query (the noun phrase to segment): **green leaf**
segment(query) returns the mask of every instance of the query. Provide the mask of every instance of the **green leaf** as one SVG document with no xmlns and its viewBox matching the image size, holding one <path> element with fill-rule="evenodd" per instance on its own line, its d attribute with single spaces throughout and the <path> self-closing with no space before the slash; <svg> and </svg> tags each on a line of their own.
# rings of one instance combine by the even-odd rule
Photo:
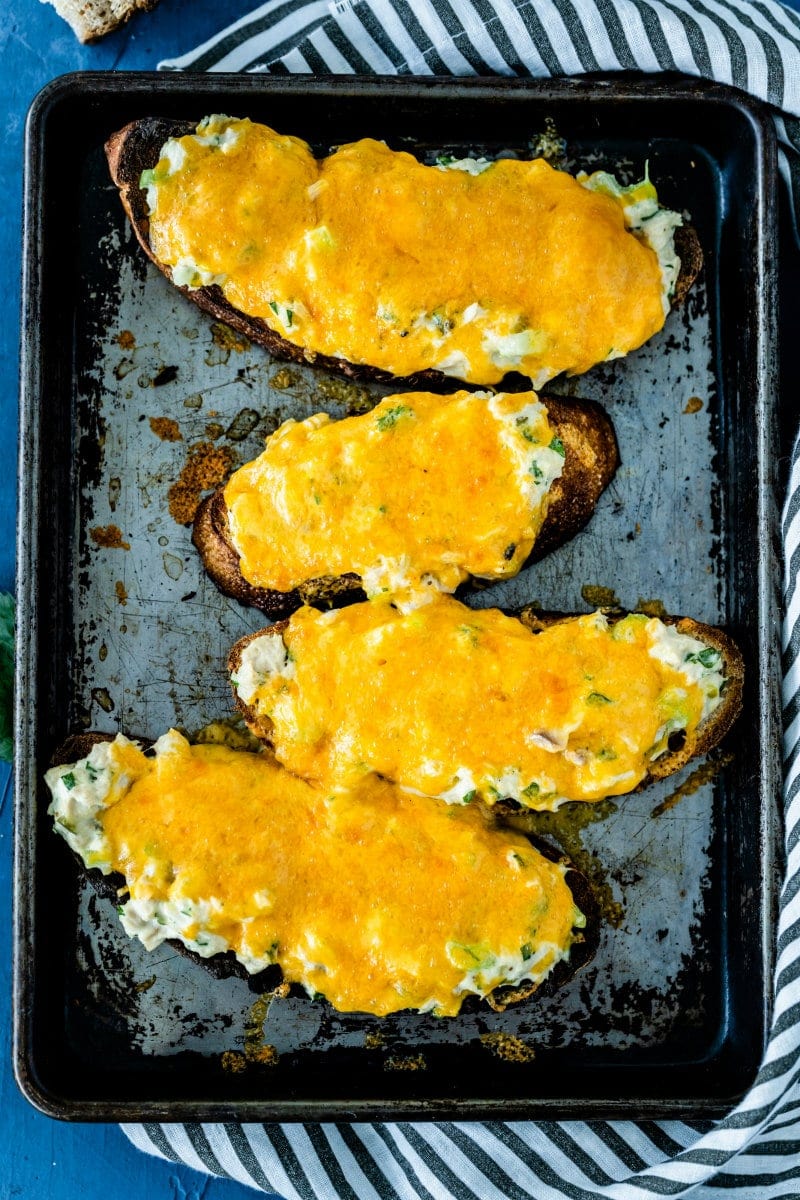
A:
<svg viewBox="0 0 800 1200">
<path fill-rule="evenodd" d="M 67 790 L 73 790 L 76 785 L 76 780 L 73 772 L 67 772 L 61 778 Z"/>
<path fill-rule="evenodd" d="M 0 592 L 0 761 L 11 761 L 13 752 L 12 727 L 14 665 L 14 600 L 11 594 Z"/>
<path fill-rule="evenodd" d="M 566 452 L 562 441 L 558 436 L 554 436 L 548 447 L 553 450 L 562 457 L 565 457 Z"/>
</svg>

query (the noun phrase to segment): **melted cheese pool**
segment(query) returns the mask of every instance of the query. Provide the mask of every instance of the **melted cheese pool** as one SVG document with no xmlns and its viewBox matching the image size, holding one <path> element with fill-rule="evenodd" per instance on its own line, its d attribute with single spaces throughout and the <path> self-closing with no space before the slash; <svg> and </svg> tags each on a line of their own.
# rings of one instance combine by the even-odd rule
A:
<svg viewBox="0 0 800 1200">
<path fill-rule="evenodd" d="M 281 634 L 265 633 L 246 645 L 233 684 L 239 698 L 250 707 L 261 731 L 268 731 L 278 759 L 292 771 L 327 788 L 352 785 L 370 771 L 427 795 L 463 804 L 478 796 L 491 803 L 506 796 L 534 809 L 552 809 L 564 800 L 595 800 L 632 791 L 647 774 L 654 759 L 667 750 L 670 736 L 682 730 L 690 745 L 701 722 L 719 706 L 724 683 L 721 652 L 655 618 L 632 614 L 612 624 L 600 613 L 560 621 L 538 633 L 496 610 L 471 610 L 448 596 L 404 616 L 383 600 L 323 614 L 306 606 L 293 615 Z"/>
<path fill-rule="evenodd" d="M 150 949 L 173 937 L 204 958 L 230 949 L 250 973 L 279 962 L 286 979 L 325 997 L 338 1009 L 382 1015 L 407 1008 L 454 1016 L 466 994 L 486 995 L 499 985 L 541 981 L 568 952 L 585 921 L 565 880 L 565 868 L 542 857 L 522 834 L 496 828 L 480 806 L 455 810 L 372 779 L 350 793 L 328 794 L 291 777 L 266 754 L 257 755 L 217 745 L 193 745 L 171 730 L 148 756 L 124 737 L 96 745 L 86 759 L 47 772 L 56 829 L 89 867 L 124 874 L 130 898 L 119 909 L 122 925 Z"/>
<path fill-rule="evenodd" d="M 286 592 L 310 579 L 353 572 L 361 577 L 368 595 L 390 592 L 398 604 L 415 604 L 435 590 L 452 591 L 470 575 L 495 579 L 516 574 L 529 554 L 546 515 L 550 487 L 563 471 L 564 449 L 535 394 L 495 395 L 462 392 L 446 397 L 420 393 L 388 397 L 366 415 L 333 422 L 322 413 L 301 422 L 287 421 L 268 439 L 265 453 L 233 474 L 224 491 L 231 541 L 240 555 L 240 572 L 249 583 Z"/>
<path fill-rule="evenodd" d="M 213 115 L 199 124 L 196 133 L 166 142 L 158 165 L 142 175 L 150 209 L 149 242 L 157 258 L 170 268 L 175 283 L 193 288 L 217 283 L 232 306 L 264 321 L 281 336 L 309 352 L 374 366 L 401 378 L 429 368 L 475 383 L 496 383 L 512 369 L 529 376 L 535 389 L 562 371 L 577 373 L 636 348 L 663 326 L 679 264 L 671 236 L 682 218 L 661 208 L 649 181 L 625 190 L 606 174 L 576 179 L 543 161 L 450 162 L 430 167 L 371 138 L 352 143 L 317 162 L 306 143 L 246 120 Z M 654 212 L 642 213 L 643 197 Z"/>
</svg>

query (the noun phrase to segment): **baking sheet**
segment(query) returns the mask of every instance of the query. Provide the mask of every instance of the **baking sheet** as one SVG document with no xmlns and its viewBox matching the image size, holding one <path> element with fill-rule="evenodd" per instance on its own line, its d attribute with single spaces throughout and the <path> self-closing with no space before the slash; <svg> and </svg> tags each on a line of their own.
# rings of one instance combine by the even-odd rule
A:
<svg viewBox="0 0 800 1200">
<path fill-rule="evenodd" d="M 623 463 L 585 533 L 517 578 L 472 596 L 470 604 L 582 611 L 615 597 L 626 609 L 652 605 L 732 628 L 749 663 L 747 707 L 738 729 L 710 771 L 685 773 L 593 811 L 586 825 L 558 821 L 554 836 L 595 880 L 606 917 L 596 959 L 558 993 L 497 1015 L 487 1009 L 448 1020 L 402 1013 L 385 1019 L 337 1014 L 324 1003 L 291 998 L 264 1001 L 239 979 L 218 980 L 166 946 L 150 954 L 126 938 L 109 905 L 67 876 L 39 808 L 36 856 L 20 866 L 22 889 L 38 867 L 38 912 L 30 915 L 40 946 L 53 935 L 41 912 L 58 896 L 64 949 L 57 970 L 18 956 L 19 985 L 28 997 L 55 975 L 64 1013 L 43 1035 L 41 1014 L 18 1032 L 18 1071 L 33 1100 L 61 1115 L 131 1117 L 165 1103 L 170 1116 L 232 1112 L 246 1117 L 443 1114 L 665 1112 L 675 1105 L 709 1111 L 747 1086 L 766 1029 L 773 902 L 773 806 L 777 795 L 775 569 L 768 455 L 774 413 L 771 378 L 762 363 L 772 336 L 766 249 L 769 140 L 749 106 L 699 84 L 681 92 L 648 83 L 627 97 L 648 104 L 658 132 L 643 139 L 635 112 L 601 84 L 481 87 L 452 83 L 437 90 L 434 118 L 429 87 L 416 81 L 299 85 L 298 81 L 158 81 L 158 107 L 142 108 L 141 82 L 122 79 L 114 97 L 120 124 L 143 111 L 200 115 L 214 109 L 256 116 L 301 135 L 314 126 L 319 147 L 374 131 L 378 104 L 389 143 L 422 152 L 524 151 L 549 116 L 568 139 L 569 165 L 640 177 L 646 158 L 664 203 L 689 209 L 703 241 L 708 269 L 686 304 L 642 350 L 552 389 L 603 401 L 615 424 Z M 41 612 L 43 575 L 57 578 L 63 606 L 51 681 L 60 703 L 39 728 L 38 762 L 70 731 L 84 727 L 156 737 L 172 724 L 192 732 L 232 711 L 224 662 L 231 644 L 264 619 L 215 591 L 169 504 L 180 473 L 212 454 L 233 466 L 255 456 L 278 421 L 326 410 L 336 417 L 365 408 L 392 389 L 353 387 L 310 367 L 285 366 L 195 310 L 141 256 L 107 180 L 99 132 L 115 129 L 111 112 L 81 137 L 79 185 L 72 199 L 79 235 L 68 270 L 79 296 L 51 319 L 70 354 L 62 378 L 47 376 L 72 458 L 43 448 L 28 486 L 43 501 L 46 468 L 56 463 L 70 522 L 40 509 L 38 547 L 22 600 Z M 82 1091 L 40 1082 L 42 1036 L 63 1069 L 92 1050 L 105 1060 Z M 97 98 L 96 87 L 80 79 L 60 108 Z M 46 323 L 33 356 L 41 368 L 55 356 Z M 19 801 L 28 806 L 41 784 L 32 768 Z M 43 238 L 54 238 L 52 218 L 41 212 Z M 743 946 L 738 912 L 756 940 Z M 29 406 L 43 400 L 34 380 L 27 389 Z M 578 104 L 594 103 L 588 131 Z M 702 100 L 714 110 L 714 121 L 700 122 Z M 470 104 L 482 121 L 462 119 Z"/>
</svg>

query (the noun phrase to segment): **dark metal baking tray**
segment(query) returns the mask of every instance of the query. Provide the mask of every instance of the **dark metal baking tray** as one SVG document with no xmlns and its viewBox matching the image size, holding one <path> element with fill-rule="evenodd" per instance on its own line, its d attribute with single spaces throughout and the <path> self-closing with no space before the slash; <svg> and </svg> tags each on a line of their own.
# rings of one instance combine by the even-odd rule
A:
<svg viewBox="0 0 800 1200">
<path fill-rule="evenodd" d="M 81 1120 L 463 1118 L 713 1115 L 731 1103 L 752 1082 L 765 1042 L 770 1010 L 780 792 L 779 649 L 775 499 L 775 149 L 769 119 L 754 101 L 727 89 L 695 81 L 619 77 L 558 81 L 82 75 L 56 80 L 34 101 L 27 132 L 20 479 L 14 1054 L 19 1084 L 35 1105 L 56 1116 Z M 519 151 L 552 119 L 574 166 L 605 166 L 631 178 L 648 165 L 665 204 L 689 210 L 706 252 L 705 279 L 657 337 L 635 354 L 559 385 L 565 391 L 604 399 L 618 429 L 623 465 L 587 531 L 508 585 L 476 595 L 474 603 L 585 609 L 582 585 L 610 587 L 627 608 L 646 598 L 729 628 L 743 649 L 747 668 L 746 707 L 713 780 L 677 792 L 675 779 L 623 800 L 573 841 L 625 912 L 604 930 L 596 960 L 558 994 L 499 1014 L 486 1011 L 446 1021 L 406 1014 L 386 1019 L 337 1015 L 321 1002 L 279 1000 L 266 1015 L 242 980 L 217 980 L 165 947 L 149 956 L 120 930 L 112 909 L 80 886 L 70 857 L 49 827 L 42 772 L 65 734 L 86 725 L 155 737 L 173 723 L 194 729 L 230 710 L 223 658 L 233 640 L 262 621 L 217 593 L 203 575 L 184 529 L 170 519 L 166 496 L 194 444 L 205 439 L 245 460 L 279 419 L 364 400 L 310 367 L 285 373 L 258 348 L 231 341 L 143 262 L 106 176 L 101 144 L 120 125 L 146 114 L 198 118 L 211 110 L 250 115 L 325 147 L 368 134 L 417 151 Z M 510 1062 L 492 1052 L 491 1032 L 513 1033 L 536 1051 L 532 1062 Z M 98 546 L 89 530 L 117 524 L 131 549 Z M 148 417 L 175 419 L 182 440 L 159 441 Z M 247 1051 L 266 1040 L 280 1051 L 278 1066 L 259 1065 Z"/>
</svg>

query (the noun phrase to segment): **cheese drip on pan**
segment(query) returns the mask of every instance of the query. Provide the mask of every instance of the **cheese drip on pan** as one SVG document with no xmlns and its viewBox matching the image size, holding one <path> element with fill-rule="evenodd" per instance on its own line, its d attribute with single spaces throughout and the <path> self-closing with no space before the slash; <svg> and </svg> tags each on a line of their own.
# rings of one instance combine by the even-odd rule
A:
<svg viewBox="0 0 800 1200">
<path fill-rule="evenodd" d="M 224 491 L 231 541 L 239 554 L 241 575 L 253 585 L 287 591 L 312 578 L 358 573 L 369 596 L 390 593 L 401 607 L 416 606 L 438 591 L 452 591 L 470 575 L 494 580 L 516 574 L 530 553 L 546 515 L 550 485 L 562 474 L 565 451 L 535 394 L 495 395 L 461 392 L 447 397 L 418 393 L 388 397 L 366 415 L 333 422 L 322 413 L 299 422 L 287 421 L 268 439 L 265 453 L 233 474 Z"/>
<path fill-rule="evenodd" d="M 505 984 L 540 983 L 567 954 L 585 922 L 566 883 L 564 866 L 544 858 L 522 834 L 496 828 L 481 806 L 455 810 L 372 779 L 351 792 L 333 795 L 312 788 L 280 768 L 269 755 L 236 751 L 220 745 L 192 745 L 174 730 L 157 740 L 152 757 L 122 736 L 96 745 L 85 759 L 47 772 L 55 827 L 88 867 L 124 875 L 129 898 L 118 909 L 124 928 L 150 949 L 173 937 L 204 958 L 230 949 L 250 973 L 280 963 L 285 978 L 342 1010 L 384 1014 L 407 1008 L 454 1016 L 468 993 L 483 996 Z"/>
<path fill-rule="evenodd" d="M 596 800 L 633 791 L 679 731 L 690 745 L 700 724 L 719 706 L 724 685 L 721 652 L 655 618 L 632 614 L 612 624 L 600 613 L 563 620 L 537 633 L 497 610 L 471 610 L 448 596 L 405 616 L 383 601 L 323 614 L 306 606 L 293 615 L 281 634 L 265 633 L 246 644 L 232 684 L 288 769 L 325 787 L 350 786 L 371 770 L 426 795 L 461 804 L 479 796 L 490 803 L 509 797 L 532 809 L 553 809 L 564 800 Z"/>
<path fill-rule="evenodd" d="M 497 383 L 510 370 L 529 376 L 535 389 L 562 371 L 577 373 L 638 347 L 663 326 L 679 265 L 672 236 L 681 218 L 660 208 L 650 181 L 625 189 L 607 174 L 576 179 L 543 161 L 497 160 L 468 170 L 465 160 L 428 166 L 371 138 L 352 143 L 317 162 L 306 143 L 245 120 L 213 115 L 200 123 L 196 133 L 166 142 L 157 166 L 142 175 L 150 210 L 149 241 L 156 258 L 170 268 L 175 283 L 192 288 L 217 284 L 234 308 L 265 321 L 278 335 L 309 352 L 374 366 L 401 378 L 431 368 L 473 383 Z"/>
</svg>

